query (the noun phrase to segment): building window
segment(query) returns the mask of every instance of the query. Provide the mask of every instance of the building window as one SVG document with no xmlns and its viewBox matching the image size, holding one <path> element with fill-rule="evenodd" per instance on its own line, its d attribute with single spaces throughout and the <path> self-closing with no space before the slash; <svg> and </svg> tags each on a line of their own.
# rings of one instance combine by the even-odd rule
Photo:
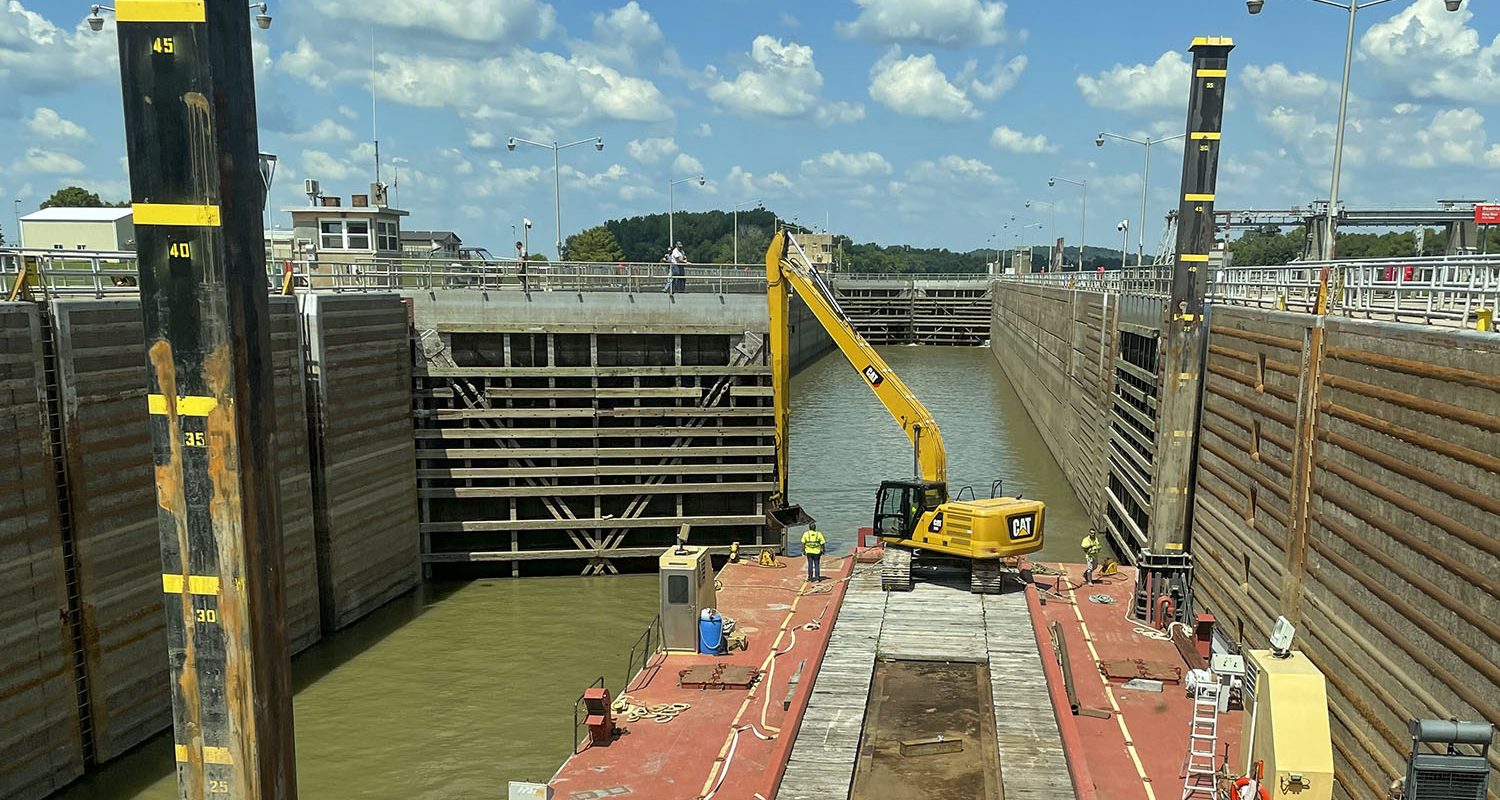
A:
<svg viewBox="0 0 1500 800">
<path fill-rule="evenodd" d="M 371 242 L 369 221 L 352 219 L 331 219 L 320 221 L 320 248 L 326 250 L 371 250 Z"/>
<path fill-rule="evenodd" d="M 380 221 L 377 225 L 377 249 L 381 251 L 400 251 L 400 246 L 398 226 L 396 222 Z"/>
<path fill-rule="evenodd" d="M 77 244 L 76 246 L 77 250 L 85 250 L 87 249 L 87 245 L 85 244 Z"/>
<path fill-rule="evenodd" d="M 58 243 L 53 245 L 53 249 L 59 250 L 63 250 L 64 248 L 63 244 Z"/>
</svg>

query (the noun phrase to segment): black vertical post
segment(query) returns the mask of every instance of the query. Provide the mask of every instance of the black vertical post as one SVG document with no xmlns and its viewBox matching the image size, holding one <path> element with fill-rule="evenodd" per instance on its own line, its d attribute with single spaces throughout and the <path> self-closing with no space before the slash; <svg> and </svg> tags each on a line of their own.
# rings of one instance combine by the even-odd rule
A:
<svg viewBox="0 0 1500 800">
<path fill-rule="evenodd" d="M 185 800 L 288 800 L 296 795 L 289 663 L 284 631 L 282 561 L 273 453 L 273 399 L 261 209 L 265 188 L 259 173 L 248 3 L 243 0 L 116 0 L 125 123 L 146 341 L 149 397 L 158 503 L 179 796 Z"/>
<path fill-rule="evenodd" d="M 1148 549 L 1155 554 L 1182 553 L 1190 535 L 1195 459 L 1202 380 L 1204 331 L 1204 301 L 1210 255 L 1215 245 L 1214 206 L 1229 53 L 1234 45 L 1229 38 L 1199 37 L 1190 45 L 1193 58 L 1176 251 L 1168 304 L 1162 324 L 1160 367 L 1161 371 Z"/>
</svg>

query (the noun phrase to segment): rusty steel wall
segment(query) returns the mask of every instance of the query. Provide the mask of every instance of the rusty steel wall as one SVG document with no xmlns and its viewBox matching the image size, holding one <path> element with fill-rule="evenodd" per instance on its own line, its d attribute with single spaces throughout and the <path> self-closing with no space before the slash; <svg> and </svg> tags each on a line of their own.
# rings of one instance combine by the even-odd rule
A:
<svg viewBox="0 0 1500 800">
<path fill-rule="evenodd" d="M 1247 645 L 1264 646 L 1271 623 L 1282 613 L 1299 622 L 1298 645 L 1327 676 L 1340 798 L 1382 797 L 1389 782 L 1404 773 L 1412 717 L 1500 721 L 1500 435 L 1500 336 L 1327 317 L 1320 333 L 1314 316 L 1251 309 L 1215 308 L 1211 320 L 1194 536 L 1197 600 Z M 1500 752 L 1491 751 L 1491 799 L 1500 785 Z"/>
<path fill-rule="evenodd" d="M 0 797 L 16 800 L 37 800 L 72 781 L 84 772 L 84 751 L 76 692 L 74 641 L 68 621 L 68 595 L 62 533 L 58 510 L 44 358 L 43 331 L 37 306 L 29 303 L 4 303 L 0 305 L 0 451 L 5 454 L 0 469 L 0 583 Z"/>
<path fill-rule="evenodd" d="M 137 300 L 56 302 L 53 307 L 57 363 L 73 544 L 75 552 L 91 723 L 97 762 L 110 759 L 171 724 L 156 505 L 146 398 L 146 380 L 141 311 Z"/>
<path fill-rule="evenodd" d="M 273 296 L 269 302 L 272 353 L 276 404 L 276 446 L 279 487 L 278 495 L 284 556 L 285 624 L 289 652 L 295 655 L 321 639 L 321 627 L 309 439 L 307 434 L 306 375 L 301 319 L 294 298 Z"/>
<path fill-rule="evenodd" d="M 994 287 L 994 307 L 990 337 L 991 350 L 1004 369 L 1051 452 L 1092 519 L 1101 520 L 1105 515 L 1109 461 L 1110 379 L 1116 354 L 1115 332 L 1117 311 L 1115 299 L 1104 294 L 1000 281 Z"/>
<path fill-rule="evenodd" d="M 85 724 L 92 727 L 96 761 L 105 762 L 171 724 L 159 538 L 146 403 L 146 373 L 140 303 L 133 299 L 58 301 L 52 307 L 72 544 L 74 548 L 89 711 Z M 281 478 L 289 644 L 302 648 L 315 639 L 317 597 L 308 516 L 312 505 L 303 406 L 278 398 L 278 440 L 291 436 L 293 453 L 280 452 L 278 467 L 290 471 Z M 301 354 L 298 348 L 296 308 L 289 302 L 272 302 L 273 348 L 279 393 L 299 392 L 291 377 L 300 374 Z"/>
<path fill-rule="evenodd" d="M 420 580 L 415 444 L 413 439 L 410 328 L 408 309 L 397 295 L 307 295 L 302 298 L 308 344 L 310 428 L 313 432 L 315 511 L 323 625 L 327 631 L 342 628 L 395 597 L 413 589 Z"/>
</svg>

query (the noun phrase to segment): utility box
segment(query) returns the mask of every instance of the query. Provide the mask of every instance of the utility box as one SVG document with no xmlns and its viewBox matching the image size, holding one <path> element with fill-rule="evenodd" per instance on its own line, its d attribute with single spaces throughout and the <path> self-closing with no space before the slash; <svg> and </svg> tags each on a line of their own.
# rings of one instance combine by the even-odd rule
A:
<svg viewBox="0 0 1500 800">
<path fill-rule="evenodd" d="M 1246 772 L 1255 775 L 1257 763 L 1263 765 L 1261 785 L 1269 788 L 1274 796 L 1290 795 L 1302 800 L 1331 800 L 1333 784 L 1333 763 L 1325 676 L 1305 655 L 1297 651 L 1280 656 L 1270 650 L 1247 650 L 1245 654 L 1246 713 L 1250 715 L 1244 736 L 1243 762 Z"/>
<path fill-rule="evenodd" d="M 699 615 L 703 609 L 715 607 L 716 601 L 713 571 L 707 547 L 695 547 L 678 545 L 671 548 L 661 555 L 659 562 L 660 616 L 664 648 L 670 652 L 697 652 Z"/>
</svg>

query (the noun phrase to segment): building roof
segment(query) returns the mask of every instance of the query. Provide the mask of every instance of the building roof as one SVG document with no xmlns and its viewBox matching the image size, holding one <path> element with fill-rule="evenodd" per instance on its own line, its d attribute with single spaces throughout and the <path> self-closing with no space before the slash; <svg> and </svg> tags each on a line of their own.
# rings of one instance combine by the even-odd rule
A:
<svg viewBox="0 0 1500 800">
<path fill-rule="evenodd" d="M 133 210 L 129 207 L 108 207 L 102 208 L 80 207 L 52 207 L 35 211 L 20 218 L 22 222 L 112 222 L 132 216 Z"/>
<path fill-rule="evenodd" d="M 461 244 L 462 240 L 455 232 L 447 231 L 401 230 L 399 239 L 404 242 L 439 242 L 447 244 Z"/>
<path fill-rule="evenodd" d="M 286 207 L 281 209 L 282 212 L 296 215 L 303 214 L 314 214 L 327 216 L 348 215 L 383 215 L 408 216 L 410 212 L 396 208 L 369 206 L 364 207 L 350 206 L 302 206 L 298 207 Z"/>
</svg>

